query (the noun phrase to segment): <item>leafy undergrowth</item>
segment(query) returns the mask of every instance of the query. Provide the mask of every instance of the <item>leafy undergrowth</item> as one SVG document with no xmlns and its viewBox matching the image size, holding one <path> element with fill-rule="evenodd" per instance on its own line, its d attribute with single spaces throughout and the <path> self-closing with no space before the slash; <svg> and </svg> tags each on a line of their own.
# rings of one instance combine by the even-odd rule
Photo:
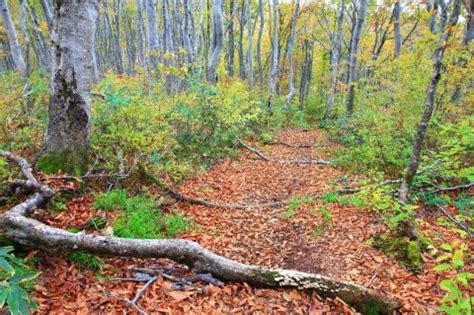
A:
<svg viewBox="0 0 474 315">
<path fill-rule="evenodd" d="M 198 241 L 202 245 L 217 253 L 242 262 L 274 267 L 282 267 L 317 273 L 344 280 L 348 280 L 397 298 L 403 302 L 402 312 L 417 313 L 436 312 L 444 293 L 439 288 L 440 282 L 454 272 L 448 269 L 437 272 L 433 270 L 443 250 L 424 252 L 421 257 L 425 267 L 417 275 L 411 272 L 393 256 L 386 256 L 372 244 L 377 236 L 389 233 L 389 229 L 377 213 L 358 208 L 348 198 L 329 193 L 337 187 L 352 186 L 357 178 L 348 178 L 340 169 L 320 165 L 275 163 L 259 160 L 251 152 L 243 151 L 239 159 L 226 158 L 201 175 L 183 182 L 176 190 L 185 194 L 222 203 L 245 203 L 250 204 L 292 199 L 288 207 L 244 210 L 207 208 L 203 206 L 178 203 L 170 208 L 180 208 L 183 217 L 194 220 L 194 227 L 177 233 L 176 237 Z M 53 258 L 38 251 L 36 268 L 42 272 L 33 295 L 41 313 L 58 312 L 111 313 L 120 312 L 130 307 L 123 299 L 132 299 L 143 283 L 120 281 L 110 281 L 110 277 L 132 277 L 129 267 L 172 267 L 171 261 L 163 260 L 101 258 L 97 262 L 90 256 Z M 353 313 L 350 308 L 339 300 L 322 300 L 313 293 L 290 290 L 276 290 L 256 289 L 243 284 L 228 283 L 222 288 L 201 284 L 194 284 L 183 291 L 169 280 L 160 277 L 139 300 L 139 306 L 150 313 L 204 313 L 215 311 L 226 313 L 243 312 L 286 313 L 290 310 L 296 314 L 324 312 Z M 147 198 L 134 196 L 132 192 L 114 191 L 109 195 L 82 197 L 63 202 L 68 211 L 50 212 L 39 211 L 35 216 L 53 225 L 65 228 L 85 229 L 89 227 L 90 233 L 116 233 L 118 223 L 124 215 L 139 208 L 136 204 L 148 204 Z M 294 145 L 311 145 L 311 148 L 293 148 L 273 145 L 259 147 L 266 155 L 280 159 L 309 158 L 329 158 L 328 154 L 335 148 L 320 131 L 285 130 L 279 134 L 279 140 Z M 439 215 L 420 209 L 419 213 L 424 219 L 420 225 L 421 231 L 431 238 L 435 248 L 458 239 L 457 233 L 437 219 Z M 102 218 L 100 229 L 91 228 L 91 218 Z M 472 257 L 466 256 L 465 269 L 472 272 Z M 175 265 L 174 270 L 179 274 L 190 274 L 186 269 Z M 160 194 L 159 187 L 150 187 L 149 195 Z M 312 202 L 306 196 L 323 195 L 322 199 Z M 472 240 L 464 240 L 473 249 Z M 163 213 L 171 214 L 163 206 Z M 128 206 L 132 199 L 135 206 Z M 53 181 L 52 186 L 61 185 Z"/>
</svg>

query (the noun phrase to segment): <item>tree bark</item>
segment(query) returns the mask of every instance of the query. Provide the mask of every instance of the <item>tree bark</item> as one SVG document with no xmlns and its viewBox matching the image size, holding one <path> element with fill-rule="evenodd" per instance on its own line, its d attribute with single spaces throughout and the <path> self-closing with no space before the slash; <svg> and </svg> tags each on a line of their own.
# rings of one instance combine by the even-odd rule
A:
<svg viewBox="0 0 474 315">
<path fill-rule="evenodd" d="M 434 34 L 436 34 L 438 33 L 437 22 L 436 24 L 438 7 L 437 0 L 428 0 L 426 3 L 428 12 L 431 14 L 429 20 L 429 27 L 430 31 Z"/>
<path fill-rule="evenodd" d="M 25 17 L 27 4 L 26 0 L 20 0 L 20 27 L 24 43 L 25 49 L 24 48 L 25 56 L 25 61 L 26 73 L 29 74 L 31 65 L 30 60 L 30 41 L 28 36 L 26 20 L 26 15 Z"/>
<path fill-rule="evenodd" d="M 394 29 L 394 43 L 395 41 L 394 49 L 394 54 L 397 59 L 400 56 L 402 43 L 401 30 L 401 24 L 400 26 L 401 18 L 401 10 L 400 1 L 396 1 L 394 4 L 392 21 Z"/>
<path fill-rule="evenodd" d="M 418 126 L 416 135 L 412 150 L 412 154 L 405 174 L 400 187 L 399 196 L 400 201 L 407 202 L 410 189 L 410 187 L 418 169 L 421 152 L 428 126 L 432 116 L 435 106 L 435 97 L 438 84 L 441 78 L 443 57 L 448 44 L 449 39 L 453 31 L 454 26 L 457 24 L 460 13 L 461 0 L 454 0 L 453 9 L 449 23 L 450 27 L 445 28 L 438 42 L 434 55 L 432 74 L 427 88 L 425 104 L 425 109 L 420 122 Z"/>
<path fill-rule="evenodd" d="M 159 58 L 159 52 L 160 48 L 158 31 L 157 16 L 157 0 L 147 0 L 145 8 L 146 8 L 147 28 L 148 55 L 150 65 L 153 71 L 157 71 Z"/>
<path fill-rule="evenodd" d="M 191 241 L 179 239 L 152 240 L 130 239 L 100 236 L 88 234 L 76 234 L 60 229 L 49 226 L 28 217 L 31 210 L 40 206 L 53 197 L 54 193 L 50 188 L 38 182 L 31 172 L 31 168 L 24 159 L 5 151 L 0 151 L 0 157 L 4 157 L 18 164 L 26 180 L 16 180 L 24 188 L 34 193 L 28 199 L 3 213 L 0 219 L 0 223 L 4 236 L 21 244 L 48 251 L 62 252 L 83 250 L 94 254 L 126 257 L 149 258 L 167 258 L 189 266 L 195 273 L 210 273 L 214 276 L 223 280 L 249 283 L 256 286 L 273 288 L 288 287 L 313 290 L 323 297 L 338 297 L 362 311 L 369 311 L 388 314 L 400 306 L 399 302 L 391 298 L 383 296 L 373 291 L 352 283 L 333 279 L 325 276 L 290 270 L 268 268 L 240 263 L 215 254 Z"/>
<path fill-rule="evenodd" d="M 213 0 L 212 10 L 213 22 L 213 34 L 212 43 L 210 48 L 211 54 L 208 67 L 208 79 L 209 83 L 214 84 L 217 82 L 217 76 L 216 71 L 219 64 L 224 43 L 224 32 L 223 28 L 222 7 L 222 0 Z"/>
<path fill-rule="evenodd" d="M 244 32 L 246 21 L 246 13 L 245 15 L 246 10 L 246 6 L 249 0 L 246 3 L 246 0 L 242 0 L 241 3 L 240 11 L 239 28 L 238 51 L 239 63 L 239 75 L 242 80 L 246 78 L 246 66 L 243 46 Z"/>
<path fill-rule="evenodd" d="M 341 3 L 337 23 L 337 27 L 336 36 L 333 42 L 335 43 L 332 46 L 333 50 L 331 56 L 332 76 L 331 80 L 331 84 L 326 103 L 325 111 L 323 115 L 323 121 L 329 117 L 336 95 L 337 84 L 338 80 L 339 64 L 339 59 L 341 52 L 342 36 L 344 19 L 345 11 L 345 0 L 341 0 Z"/>
<path fill-rule="evenodd" d="M 26 7 L 30 20 L 34 27 L 31 27 L 30 30 L 33 35 L 32 45 L 36 55 L 39 66 L 47 68 L 49 70 L 51 65 L 51 61 L 50 46 L 46 42 L 46 40 L 42 33 L 39 29 L 40 25 L 34 6 L 28 6 Z"/>
<path fill-rule="evenodd" d="M 299 0 L 294 0 L 293 14 L 291 24 L 291 32 L 288 44 L 289 71 L 288 79 L 289 91 L 286 97 L 285 102 L 284 108 L 289 109 L 292 100 L 295 94 L 294 77 L 294 70 L 293 53 L 294 45 L 296 38 L 296 34 L 297 22 L 299 6 Z"/>
<path fill-rule="evenodd" d="M 464 0 L 464 4 L 466 11 L 467 15 L 466 20 L 466 28 L 464 34 L 463 43 L 466 47 L 474 38 L 474 1 L 470 0 Z"/>
<path fill-rule="evenodd" d="M 230 0 L 229 5 L 229 19 L 227 25 L 227 32 L 228 34 L 227 39 L 226 60 L 226 70 L 228 76 L 234 76 L 234 57 L 235 47 L 234 28 L 234 24 L 235 4 L 235 0 Z"/>
<path fill-rule="evenodd" d="M 263 88 L 264 81 L 263 74 L 263 69 L 261 51 L 262 40 L 264 29 L 265 22 L 264 18 L 263 5 L 263 0 L 258 0 L 259 2 L 259 17 L 260 23 L 258 36 L 257 43 L 257 50 L 256 55 L 257 53 L 258 74 L 259 78 L 260 88 Z"/>
<path fill-rule="evenodd" d="M 352 114 L 354 106 L 355 98 L 355 87 L 357 79 L 358 73 L 357 63 L 358 59 L 358 55 L 360 47 L 360 42 L 362 30 L 365 20 L 368 0 L 361 0 L 358 15 L 357 21 L 353 32 L 351 47 L 351 51 L 349 59 L 349 68 L 348 87 L 346 104 L 346 108 L 348 115 Z"/>
<path fill-rule="evenodd" d="M 278 0 L 273 0 L 272 4 L 272 8 L 273 16 L 272 21 L 273 25 L 272 26 L 273 30 L 272 43 L 272 58 L 271 69 L 269 75 L 269 95 L 268 106 L 270 109 L 273 105 L 275 92 L 276 92 L 276 79 L 278 72 L 279 49 L 278 30 L 278 9 L 277 11 L 278 4 Z"/>
<path fill-rule="evenodd" d="M 48 26 L 49 31 L 52 32 L 53 26 L 53 16 L 51 10 L 50 5 L 47 0 L 41 0 L 41 5 L 43 10 L 44 16 Z"/>
<path fill-rule="evenodd" d="M 252 89 L 254 84 L 253 60 L 253 27 L 251 15 L 251 8 L 252 6 L 250 0 L 247 5 L 246 16 L 247 14 L 247 34 L 248 40 L 247 57 L 248 79 L 249 88 Z"/>
<path fill-rule="evenodd" d="M 2 12 L 3 24 L 7 32 L 8 39 L 11 52 L 16 68 L 19 72 L 23 80 L 26 81 L 28 77 L 28 73 L 26 64 L 23 55 L 22 51 L 13 22 L 11 16 L 9 7 L 6 0 L 0 0 L 0 5 Z"/>
<path fill-rule="evenodd" d="M 54 11 L 54 27 L 52 39 L 53 52 L 52 91 L 49 107 L 49 115 L 45 143 L 45 152 L 38 162 L 38 166 L 42 165 L 44 169 L 61 169 L 66 172 L 81 173 L 87 168 L 87 156 L 89 145 L 91 113 L 90 104 L 90 92 L 93 81 L 93 57 L 95 38 L 96 21 L 98 14 L 98 0 L 72 1 L 66 0 L 55 0 Z"/>
</svg>

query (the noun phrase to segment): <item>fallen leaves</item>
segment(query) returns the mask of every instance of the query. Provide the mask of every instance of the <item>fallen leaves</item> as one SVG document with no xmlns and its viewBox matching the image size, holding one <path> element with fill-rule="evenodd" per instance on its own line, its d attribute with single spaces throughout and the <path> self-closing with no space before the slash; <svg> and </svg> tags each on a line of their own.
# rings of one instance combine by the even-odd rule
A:
<svg viewBox="0 0 474 315">
<path fill-rule="evenodd" d="M 239 261 L 270 267 L 283 267 L 318 273 L 364 285 L 401 299 L 404 305 L 401 311 L 409 313 L 432 313 L 442 295 L 437 290 L 438 275 L 431 270 L 435 263 L 431 254 L 424 258 L 427 267 L 422 274 L 415 276 L 399 265 L 397 261 L 368 245 L 366 241 L 386 229 L 375 214 L 336 202 L 324 205 L 332 213 L 332 223 L 317 236 L 312 235 L 313 229 L 324 222 L 318 210 L 323 204 L 319 201 L 308 205 L 301 205 L 292 217 L 284 218 L 287 207 L 244 210 L 212 209 L 197 205 L 178 204 L 179 208 L 194 219 L 199 227 L 180 236 L 195 241 L 215 252 Z M 287 199 L 292 196 L 314 195 L 332 190 L 330 183 L 337 181 L 345 175 L 341 170 L 328 166 L 274 163 L 253 159 L 250 152 L 243 152 L 239 160 L 225 159 L 212 167 L 205 173 L 183 183 L 178 190 L 184 194 L 224 203 L 259 203 Z M 226 283 L 223 289 L 200 283 L 191 291 L 176 290 L 171 282 L 160 277 L 140 298 L 139 306 L 150 313 L 177 314 L 229 314 L 270 313 L 285 314 L 290 311 L 295 314 L 351 314 L 355 311 L 338 299 L 322 301 L 315 293 L 295 290 L 274 290 L 253 288 L 246 284 Z M 35 290 L 35 298 L 39 305 L 39 313 L 62 313 L 79 312 L 122 313 L 130 308 L 121 298 L 132 298 L 144 283 L 108 281 L 106 277 L 132 277 L 125 270 L 132 266 L 166 265 L 169 261 L 152 259 L 148 260 L 109 258 L 99 278 L 88 270 L 81 270 L 68 260 L 52 258 L 39 252 L 37 255 L 42 261 L 37 266 L 43 273 Z M 67 210 L 56 215 L 38 213 L 42 220 L 55 226 L 66 228 L 84 225 L 90 217 L 100 215 L 113 222 L 115 213 L 103 213 L 94 209 L 92 199 L 88 196 L 74 199 L 67 203 Z M 267 155 L 281 159 L 310 158 L 329 158 L 326 154 L 313 148 L 291 148 L 284 146 L 270 146 L 261 150 Z M 319 130 L 304 132 L 288 130 L 280 133 L 279 140 L 294 145 L 319 144 L 325 139 Z M 452 232 L 438 225 L 434 219 L 428 220 L 423 228 L 433 230 L 445 239 L 453 238 Z M 324 148 L 330 151 L 335 146 L 331 145 Z"/>
</svg>

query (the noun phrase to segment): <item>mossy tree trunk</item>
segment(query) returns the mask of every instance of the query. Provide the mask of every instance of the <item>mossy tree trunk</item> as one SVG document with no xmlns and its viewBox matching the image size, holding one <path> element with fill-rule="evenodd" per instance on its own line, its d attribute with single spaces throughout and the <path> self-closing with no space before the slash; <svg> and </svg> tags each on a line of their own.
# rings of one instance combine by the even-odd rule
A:
<svg viewBox="0 0 474 315">
<path fill-rule="evenodd" d="M 83 172 L 87 165 L 87 153 L 89 145 L 91 112 L 90 107 L 90 94 L 94 76 L 93 62 L 96 22 L 98 15 L 98 0 L 83 0 L 79 1 L 65 0 L 55 0 L 53 8 L 54 24 L 52 39 L 52 57 L 53 61 L 52 74 L 52 93 L 49 106 L 49 117 L 45 142 L 45 151 L 38 163 L 39 167 L 47 171 L 54 171 L 61 170 L 71 173 L 78 173 Z"/>
</svg>

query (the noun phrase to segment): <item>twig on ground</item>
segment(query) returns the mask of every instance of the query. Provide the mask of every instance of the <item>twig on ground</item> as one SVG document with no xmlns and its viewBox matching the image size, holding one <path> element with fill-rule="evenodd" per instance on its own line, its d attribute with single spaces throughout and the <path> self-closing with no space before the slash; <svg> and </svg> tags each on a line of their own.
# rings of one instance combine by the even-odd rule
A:
<svg viewBox="0 0 474 315">
<path fill-rule="evenodd" d="M 267 161 L 286 164 L 286 163 L 291 164 L 317 164 L 332 165 L 332 163 L 328 161 L 320 159 L 300 159 L 280 160 L 270 159 L 258 150 L 242 141 L 242 140 L 238 139 L 239 143 L 245 148 L 255 154 L 261 159 Z"/>
<path fill-rule="evenodd" d="M 136 303 L 148 288 L 149 287 L 158 279 L 158 276 L 152 276 L 148 281 L 137 293 L 131 302 L 132 304 L 136 304 Z"/>
<path fill-rule="evenodd" d="M 155 268 L 131 268 L 130 270 L 132 271 L 149 274 L 150 275 L 161 275 L 162 277 L 175 282 L 186 282 L 191 283 L 198 282 L 202 282 L 214 285 L 214 286 L 221 287 L 223 286 L 223 282 L 213 277 L 212 274 L 208 273 L 197 274 L 185 277 L 178 278 L 167 273 L 159 269 Z"/>
<path fill-rule="evenodd" d="M 241 145 L 248 150 L 252 152 L 262 159 L 262 160 L 269 161 L 271 160 L 264 155 L 260 151 L 253 147 L 252 147 L 244 142 L 240 139 L 236 139 L 238 140 L 240 145 Z"/>
<path fill-rule="evenodd" d="M 445 208 L 438 204 L 435 204 L 436 208 L 440 210 L 448 219 L 460 228 L 463 229 L 471 238 L 473 235 L 473 234 L 470 229 L 461 222 L 460 222 L 449 213 Z"/>
<path fill-rule="evenodd" d="M 265 142 L 262 144 L 267 145 L 279 145 L 286 146 L 286 147 L 298 149 L 299 148 L 310 148 L 314 146 L 309 144 L 307 145 L 296 145 L 298 146 L 292 145 L 281 141 L 277 141 L 275 142 Z"/>
<path fill-rule="evenodd" d="M 450 191 L 462 190 L 466 190 L 472 187 L 474 187 L 474 182 L 469 183 L 464 185 L 451 186 L 453 187 L 439 188 L 434 190 L 433 193 L 436 193 Z"/>
</svg>

